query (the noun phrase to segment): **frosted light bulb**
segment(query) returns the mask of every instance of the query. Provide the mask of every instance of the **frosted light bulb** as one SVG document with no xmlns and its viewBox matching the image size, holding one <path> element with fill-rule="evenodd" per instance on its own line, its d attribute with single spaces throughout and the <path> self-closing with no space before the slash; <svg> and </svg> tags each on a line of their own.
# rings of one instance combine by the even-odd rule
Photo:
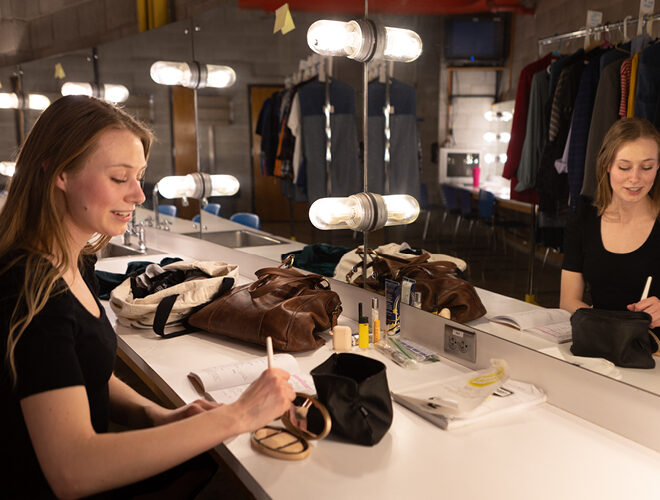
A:
<svg viewBox="0 0 660 500">
<path fill-rule="evenodd" d="M 408 195 L 395 195 L 383 196 L 372 193 L 360 193 L 344 198 L 324 198 L 316 200 L 310 208 L 309 213 L 310 220 L 314 226 L 320 229 L 348 229 L 360 231 L 369 231 L 381 228 L 385 226 L 406 224 L 415 220 L 419 214 L 419 205 L 416 199 Z"/>
<path fill-rule="evenodd" d="M 161 179 L 158 183 L 158 192 L 164 197 L 170 199 L 189 197 L 192 197 L 195 192 L 195 183 L 194 179 L 190 174 L 185 176 L 168 176 Z"/>
<path fill-rule="evenodd" d="M 491 164 L 495 162 L 495 155 L 490 153 L 486 153 L 484 157 L 484 160 L 486 164 Z"/>
<path fill-rule="evenodd" d="M 28 104 L 28 108 L 34 110 L 43 110 L 47 108 L 51 103 L 49 98 L 44 95 L 40 94 L 29 94 L 27 100 Z"/>
<path fill-rule="evenodd" d="M 206 65 L 207 74 L 206 79 L 206 87 L 221 88 L 231 87 L 236 81 L 236 73 L 230 66 L 210 65 Z"/>
<path fill-rule="evenodd" d="M 166 85 L 179 85 L 189 87 L 192 82 L 192 72 L 189 64 L 185 62 L 157 61 L 150 67 L 150 75 L 153 81 L 159 84 Z"/>
<path fill-rule="evenodd" d="M 498 136 L 500 142 L 507 143 L 510 141 L 510 133 L 506 132 L 503 132 L 499 134 L 499 138 Z"/>
<path fill-rule="evenodd" d="M 416 199 L 412 196 L 399 194 L 400 195 L 388 195 L 382 197 L 384 201 L 387 211 L 387 220 L 385 224 L 387 226 L 408 224 L 416 220 L 420 211 L 420 206 Z"/>
<path fill-rule="evenodd" d="M 497 134 L 493 132 L 486 132 L 485 134 L 484 132 L 483 139 L 487 142 L 495 142 L 497 139 Z"/>
<path fill-rule="evenodd" d="M 507 159 L 508 158 L 506 153 L 503 153 L 499 155 L 499 162 L 503 164 L 506 163 Z"/>
<path fill-rule="evenodd" d="M 157 185 L 159 193 L 164 197 L 169 199 L 180 198 L 194 198 L 199 199 L 210 196 L 230 196 L 236 194 L 240 187 L 240 183 L 234 176 L 228 175 L 211 175 L 203 173 L 194 173 L 183 176 L 168 176 L 161 179 Z"/>
<path fill-rule="evenodd" d="M 499 111 L 489 110 L 484 113 L 485 120 L 492 122 L 495 121 L 507 122 L 511 120 L 513 116 L 511 112 L 505 111 Z"/>
<path fill-rule="evenodd" d="M 422 54 L 422 41 L 418 34 L 411 30 L 391 27 L 385 27 L 386 40 L 383 54 L 383 58 L 387 60 L 402 62 L 411 62 L 417 59 Z"/>
<path fill-rule="evenodd" d="M 4 162 L 0 162 L 0 175 L 2 175 L 10 177 L 14 175 L 15 171 L 15 162 L 3 161 Z"/>
<path fill-rule="evenodd" d="M 237 193 L 240 187 L 240 183 L 234 176 L 228 175 L 211 175 L 212 189 L 210 193 L 204 196 L 231 196 Z"/>
<path fill-rule="evenodd" d="M 0 109 L 18 109 L 19 105 L 18 96 L 14 93 L 0 93 Z"/>
<path fill-rule="evenodd" d="M 320 20 L 313 23 L 309 28 L 307 34 L 307 41 L 310 48 L 315 52 L 322 55 L 347 57 L 362 62 L 366 62 L 375 59 L 383 59 L 401 62 L 409 62 L 418 58 L 422 50 L 422 42 L 418 34 L 410 30 L 390 27 L 385 27 L 367 19 L 344 21 Z"/>
<path fill-rule="evenodd" d="M 128 88 L 123 85 L 117 84 L 104 84 L 104 100 L 114 103 L 125 102 L 128 98 L 130 94 Z"/>
<path fill-rule="evenodd" d="M 61 93 L 63 96 L 74 95 L 82 95 L 91 96 L 93 95 L 93 91 L 91 83 L 83 82 L 65 82 L 61 88 Z"/>
<path fill-rule="evenodd" d="M 364 216 L 358 200 L 353 197 L 345 198 L 322 198 L 315 201 L 309 209 L 309 217 L 312 224 L 319 229 L 354 229 L 360 226 Z"/>
<path fill-rule="evenodd" d="M 307 34 L 307 38 L 308 46 L 316 53 L 327 56 L 342 56 L 353 58 L 359 50 L 363 40 L 362 31 L 359 24 L 355 21 L 346 22 L 327 20 L 320 20 L 313 23 L 309 28 Z"/>
</svg>

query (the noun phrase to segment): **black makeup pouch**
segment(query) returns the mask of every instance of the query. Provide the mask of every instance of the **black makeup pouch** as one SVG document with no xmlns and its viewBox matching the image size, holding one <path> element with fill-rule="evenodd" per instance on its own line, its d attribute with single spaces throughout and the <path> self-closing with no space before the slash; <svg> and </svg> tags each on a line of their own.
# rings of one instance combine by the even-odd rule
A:
<svg viewBox="0 0 660 500">
<path fill-rule="evenodd" d="M 370 446 L 379 442 L 391 426 L 393 415 L 392 403 L 386 375 L 386 367 L 382 362 L 368 357 L 350 353 L 335 353 L 310 372 L 314 380 L 318 400 L 327 408 L 332 420 L 332 432 L 344 437 L 355 443 Z"/>
<path fill-rule="evenodd" d="M 621 367 L 650 369 L 655 367 L 655 361 L 652 354 L 658 350 L 658 345 L 649 330 L 651 316 L 645 312 L 623 311 L 612 311 L 588 308 L 580 308 L 571 316 L 572 336 L 573 343 L 570 350 L 575 356 L 602 357 Z"/>
</svg>

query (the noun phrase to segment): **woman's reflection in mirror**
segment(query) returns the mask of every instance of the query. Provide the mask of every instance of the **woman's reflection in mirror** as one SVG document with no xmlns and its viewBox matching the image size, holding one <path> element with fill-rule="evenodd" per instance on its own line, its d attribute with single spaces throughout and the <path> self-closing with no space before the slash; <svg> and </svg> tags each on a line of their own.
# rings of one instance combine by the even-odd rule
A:
<svg viewBox="0 0 660 500">
<path fill-rule="evenodd" d="M 607 133 L 597 159 L 596 172 L 598 187 L 594 203 L 582 203 L 567 225 L 564 246 L 565 254 L 562 268 L 560 306 L 572 313 L 578 308 L 591 306 L 584 301 L 585 286 L 589 290 L 593 307 L 598 309 L 644 311 L 652 317 L 651 328 L 660 327 L 660 220 L 660 182 L 658 174 L 660 143 L 660 133 L 649 121 L 639 118 L 625 118 L 616 122 Z M 648 276 L 653 277 L 648 298 L 640 301 Z"/>
</svg>

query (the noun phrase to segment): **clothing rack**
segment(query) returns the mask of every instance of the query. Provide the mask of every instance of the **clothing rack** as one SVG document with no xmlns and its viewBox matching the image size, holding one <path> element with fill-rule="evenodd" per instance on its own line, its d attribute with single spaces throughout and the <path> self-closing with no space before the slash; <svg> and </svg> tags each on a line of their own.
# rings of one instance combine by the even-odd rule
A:
<svg viewBox="0 0 660 500">
<path fill-rule="evenodd" d="M 377 78 L 379 82 L 385 84 L 385 106 L 383 107 L 384 123 L 384 194 L 389 194 L 390 190 L 389 173 L 389 169 L 391 156 L 390 152 L 391 144 L 391 136 L 390 117 L 394 112 L 394 108 L 390 103 L 390 87 L 393 76 L 393 61 L 376 60 L 369 63 L 368 70 L 368 80 L 371 81 Z"/>
<path fill-rule="evenodd" d="M 316 77 L 318 77 L 319 81 L 323 82 L 332 77 L 333 69 L 332 57 L 326 56 L 322 56 L 318 54 L 313 54 L 299 61 L 298 70 L 285 78 L 285 87 L 290 87 Z"/>
<path fill-rule="evenodd" d="M 543 51 L 543 48 L 548 45 L 565 40 L 587 37 L 592 35 L 609 32 L 618 29 L 625 30 L 627 26 L 634 23 L 638 23 L 640 18 L 634 18 L 628 15 L 624 20 L 616 22 L 587 28 L 583 28 L 578 30 L 562 34 L 558 34 L 548 37 L 538 39 L 538 46 L 540 55 Z M 655 14 L 642 16 L 643 26 L 660 18 L 660 13 Z"/>
</svg>

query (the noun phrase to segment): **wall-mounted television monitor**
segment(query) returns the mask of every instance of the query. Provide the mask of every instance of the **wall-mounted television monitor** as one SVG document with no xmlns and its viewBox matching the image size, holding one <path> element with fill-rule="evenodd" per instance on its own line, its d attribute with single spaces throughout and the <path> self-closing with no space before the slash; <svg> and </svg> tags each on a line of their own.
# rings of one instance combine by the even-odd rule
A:
<svg viewBox="0 0 660 500">
<path fill-rule="evenodd" d="M 481 167 L 482 152 L 478 150 L 471 149 L 441 148 L 440 152 L 439 183 L 449 183 L 459 185 L 473 186 L 473 178 L 472 167 Z"/>
<path fill-rule="evenodd" d="M 487 14 L 452 16 L 445 19 L 444 26 L 444 55 L 448 66 L 498 66 L 503 65 L 508 55 L 509 25 L 509 14 Z"/>
</svg>

